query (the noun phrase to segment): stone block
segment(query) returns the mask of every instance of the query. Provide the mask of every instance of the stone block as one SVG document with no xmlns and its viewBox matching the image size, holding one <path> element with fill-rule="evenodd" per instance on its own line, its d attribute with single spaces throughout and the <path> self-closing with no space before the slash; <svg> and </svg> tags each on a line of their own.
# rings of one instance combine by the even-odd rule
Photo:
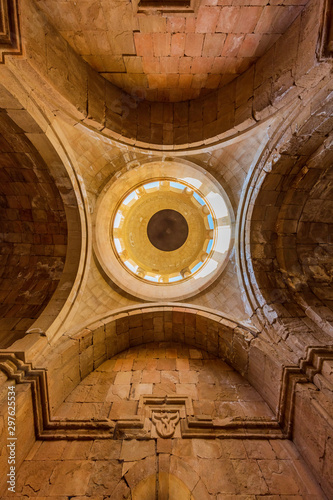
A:
<svg viewBox="0 0 333 500">
<path fill-rule="evenodd" d="M 121 465 L 118 461 L 114 460 L 99 460 L 93 463 L 93 467 L 91 471 L 91 476 L 88 489 L 86 490 L 88 494 L 88 498 L 93 495 L 97 495 L 102 494 L 104 499 L 106 495 L 114 490 L 117 486 L 121 479 L 122 473 L 122 469 Z"/>
<path fill-rule="evenodd" d="M 120 456 L 120 460 L 127 462 L 131 462 L 143 459 L 147 457 L 155 456 L 155 441 L 153 440 L 144 441 L 138 440 L 131 440 L 127 441 L 123 441 L 122 444 Z"/>
<path fill-rule="evenodd" d="M 189 33 L 186 35 L 185 48 L 185 55 L 187 56 L 191 56 L 196 57 L 201 56 L 202 52 L 203 43 L 204 39 L 204 35 L 200 33 Z"/>
<path fill-rule="evenodd" d="M 93 468 L 93 464 L 88 461 L 67 460 L 57 463 L 49 480 L 50 484 L 48 492 L 49 491 L 50 496 L 54 496 L 63 494 L 69 496 L 85 495 L 86 493 L 89 481 Z"/>
<path fill-rule="evenodd" d="M 156 474 L 156 460 L 155 456 L 149 456 L 139 462 L 129 469 L 127 473 L 125 474 L 126 480 L 131 489 L 137 485 L 141 481 L 149 476 Z"/>
<path fill-rule="evenodd" d="M 120 456 L 121 449 L 121 445 L 122 445 L 121 441 L 109 440 L 97 440 L 92 443 L 91 448 L 89 455 L 90 460 L 119 460 Z"/>
</svg>

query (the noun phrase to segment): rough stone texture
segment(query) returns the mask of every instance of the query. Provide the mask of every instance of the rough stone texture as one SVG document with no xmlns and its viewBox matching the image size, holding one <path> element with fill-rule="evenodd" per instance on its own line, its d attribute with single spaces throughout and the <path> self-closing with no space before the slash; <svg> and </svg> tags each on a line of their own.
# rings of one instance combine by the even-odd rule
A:
<svg viewBox="0 0 333 500">
<path fill-rule="evenodd" d="M 99 368 L 107 356 L 112 356 L 132 346 L 140 350 L 140 345 L 147 342 L 151 343 L 157 340 L 169 342 L 185 341 L 188 355 L 193 359 L 193 364 L 201 365 L 202 354 L 200 349 L 206 349 L 211 356 L 224 358 L 237 370 L 246 376 L 248 368 L 248 353 L 254 338 L 250 330 L 222 317 L 191 308 L 154 306 L 150 308 L 137 309 L 107 318 L 74 335 L 64 343 L 62 339 L 44 355 L 40 362 L 47 365 L 50 377 L 50 392 L 51 406 L 54 410 L 70 393 L 80 380 L 85 384 L 91 385 L 98 376 L 98 372 L 88 375 L 93 368 Z M 188 359 L 177 360 L 171 348 L 167 359 L 157 361 L 153 359 L 147 362 L 146 368 L 134 368 L 143 370 L 142 375 L 139 379 L 130 377 L 131 362 L 126 362 L 123 375 L 118 373 L 120 364 L 113 365 L 113 361 L 106 361 L 102 368 L 107 371 L 115 371 L 112 377 L 112 382 L 118 381 L 123 383 L 114 383 L 107 396 L 109 401 L 118 401 L 122 398 L 127 398 L 130 390 L 135 400 L 145 391 L 152 392 L 152 382 L 174 386 L 180 379 L 175 370 L 184 368 L 185 372 L 182 376 L 183 391 L 192 391 L 199 374 L 187 373 L 190 367 Z M 106 386 L 92 389 L 91 396 L 95 402 L 106 393 Z M 95 349 L 106 354 L 103 358 L 94 358 Z M 84 391 L 77 389 L 79 398 L 84 396 Z M 164 374 L 150 373 L 157 369 L 162 370 Z M 133 326 L 137 321 L 141 323 L 141 327 Z M 134 329 L 136 336 L 130 335 Z M 278 386 L 274 394 L 278 396 Z M 203 381 L 212 381 L 209 377 Z"/>
<path fill-rule="evenodd" d="M 195 15 L 136 15 L 131 3 L 99 0 L 73 1 L 19 0 L 23 55 L 7 55 L 0 67 L 0 127 L 2 214 L 1 323 L 4 341 L 26 366 L 47 368 L 50 407 L 61 419 L 88 420 L 134 418 L 141 395 L 187 394 L 194 398 L 193 407 L 198 415 L 218 415 L 220 419 L 249 415 L 257 418 L 286 417 L 290 435 L 299 450 L 288 440 L 174 439 L 70 441 L 63 433 L 53 442 L 34 443 L 30 386 L 18 383 L 17 420 L 19 436 L 17 498 L 94 499 L 155 498 L 157 484 L 161 495 L 190 499 L 236 500 L 324 498 L 302 461 L 303 457 L 329 499 L 332 495 L 332 368 L 329 348 L 332 344 L 332 57 L 321 49 L 324 0 L 209 0 L 201 2 Z M 92 221 L 97 197 L 109 181 L 145 161 L 164 158 L 165 163 L 179 156 L 182 161 L 190 160 L 217 179 L 228 195 L 236 219 L 235 242 L 228 264 L 216 281 L 183 304 L 143 304 L 104 279 L 92 253 Z M 65 248 L 52 218 L 65 212 L 68 234 L 66 263 L 55 293 L 50 297 L 60 273 L 44 276 L 35 261 L 64 262 Z M 6 376 L 1 372 L 0 444 L 6 442 Z M 35 324 L 36 330 L 13 343 L 13 327 L 20 337 L 48 302 Z M 145 344 L 155 342 L 159 346 L 150 358 Z M 5 446 L 1 446 L 1 470 L 6 470 Z M 13 370 L 12 360 L 1 365 L 6 374 Z M 171 341 L 186 343 L 180 353 Z M 315 357 L 316 349 L 325 354 L 321 359 Z M 132 347 L 129 357 L 120 353 Z M 33 220 L 23 218 L 28 210 Z M 129 450 L 137 454 L 133 462 Z"/>
<path fill-rule="evenodd" d="M 56 415 L 69 415 L 68 411 L 77 416 L 91 413 L 92 404 L 97 405 L 98 411 L 96 417 L 101 416 L 101 411 L 111 419 L 130 417 L 137 412 L 140 396 L 152 394 L 153 396 L 184 395 L 191 397 L 195 414 L 206 415 L 216 418 L 239 417 L 273 417 L 273 413 L 260 396 L 243 377 L 238 374 L 232 367 L 205 351 L 171 343 L 152 343 L 143 346 L 135 347 L 116 356 L 102 364 L 76 387 L 57 410 Z M 123 461 L 133 461 L 155 454 L 151 442 L 138 441 L 130 443 L 125 440 L 120 457 Z M 198 453 L 204 457 L 214 455 L 214 451 L 207 448 Z M 116 383 L 123 378 L 127 379 L 122 384 Z"/>
<path fill-rule="evenodd" d="M 258 2 L 254 3 L 234 1 L 221 4 L 209 1 L 201 2 L 195 16 L 173 15 L 163 16 L 156 10 L 152 16 L 135 15 L 135 9 L 128 3 L 120 4 L 114 9 L 104 0 L 83 4 L 72 1 L 55 3 L 49 0 L 38 0 L 38 4 L 68 43 L 79 54 L 97 71 L 109 81 L 130 93 L 134 84 L 142 89 L 146 98 L 150 100 L 161 100 L 180 101 L 194 98 L 231 80 L 244 71 L 259 57 L 273 45 L 276 40 L 289 26 L 301 11 L 305 2 L 288 5 L 265 5 L 269 2 Z M 217 67 L 223 76 L 215 79 L 210 78 L 214 71 L 212 66 Z M 200 79 L 191 77 L 200 73 Z M 174 73 L 177 78 L 170 78 Z"/>
<path fill-rule="evenodd" d="M 160 493 L 168 491 L 169 498 L 180 498 L 172 495 L 189 495 L 196 500 L 227 498 L 258 498 L 265 497 L 298 499 L 307 498 L 325 499 L 291 441 L 283 439 L 276 440 L 230 439 L 144 439 L 76 441 L 69 442 L 65 440 L 37 442 L 20 468 L 17 478 L 17 495 L 48 498 L 104 498 L 120 499 L 131 491 L 134 498 L 155 499 L 155 474 L 159 477 Z M 91 410 L 85 412 L 85 405 L 91 405 L 91 392 L 94 388 L 105 384 L 111 388 L 116 375 L 129 373 L 138 383 L 145 372 L 154 377 L 154 370 L 149 370 L 152 361 L 157 361 L 156 368 L 162 374 L 177 373 L 181 379 L 182 373 L 197 374 L 195 385 L 200 393 L 201 386 L 208 400 L 193 401 L 194 411 L 200 413 L 197 403 L 202 404 L 207 414 L 209 401 L 216 400 L 210 415 L 220 416 L 221 405 L 228 403 L 230 409 L 233 404 L 233 416 L 250 416 L 256 405 L 260 405 L 260 416 L 271 416 L 269 408 L 263 412 L 262 400 L 255 390 L 249 391 L 250 385 L 228 365 L 202 351 L 177 344 L 160 343 L 130 349 L 103 364 L 82 382 L 85 391 L 81 393 L 79 385 L 67 399 L 70 409 L 67 413 L 67 418 L 92 415 Z M 156 384 L 152 382 L 153 394 L 174 394 L 175 388 L 185 386 L 172 382 L 168 384 Z M 110 406 L 105 393 L 99 396 L 99 404 Z M 12 498 L 12 494 L 3 490 L 2 498 Z M 128 416 L 128 409 L 124 405 L 122 417 Z M 170 373 L 166 368 L 175 368 Z"/>
<path fill-rule="evenodd" d="M 154 474 L 158 474 L 161 491 L 180 495 L 183 489 L 198 500 L 225 498 L 236 499 L 268 497 L 297 499 L 302 498 L 325 498 L 291 442 L 287 440 L 223 440 L 187 439 L 164 439 L 137 440 L 104 440 L 69 442 L 65 440 L 52 442 L 46 441 L 37 443 L 21 467 L 17 479 L 17 494 L 43 498 L 99 498 L 121 499 L 131 491 L 133 496 L 142 492 L 144 498 L 155 498 Z M 197 372 L 205 384 L 205 391 L 209 386 L 216 387 L 217 401 L 238 400 L 247 416 L 253 403 L 259 402 L 260 397 L 251 397 L 251 404 L 242 391 L 249 386 L 239 375 L 235 385 L 236 372 L 221 361 L 210 359 L 208 355 L 195 349 L 191 350 L 176 344 L 153 344 L 140 349 L 134 348 L 111 360 L 115 373 L 127 373 L 131 367 L 131 374 L 139 379 L 136 372 L 144 373 L 147 363 L 156 360 L 161 362 L 160 370 L 162 374 L 167 361 L 178 361 L 185 373 Z M 109 360 L 91 374 L 99 377 L 94 383 L 106 383 L 113 380 Z M 72 391 L 70 417 L 75 415 L 75 405 L 81 405 L 80 417 L 82 413 L 82 405 L 89 404 L 89 385 L 85 383 L 86 392 L 85 403 L 74 401 L 83 399 L 77 390 Z M 229 393 L 219 393 L 221 387 L 228 387 Z M 2 498 L 12 498 L 11 493 L 4 492 Z M 229 395 L 231 389 L 236 389 L 236 393 Z M 213 414 L 220 414 L 217 406 Z M 168 387 L 168 394 L 172 394 L 172 388 Z M 184 361 L 189 360 L 189 367 Z"/>
<path fill-rule="evenodd" d="M 149 74 L 149 81 L 145 73 L 125 73 L 123 64 L 118 56 L 113 56 L 111 72 L 103 75 L 113 75 L 113 70 L 124 71 L 116 74 L 113 83 L 106 81 L 96 72 L 96 78 L 92 78 L 92 69 L 48 21 L 34 3 L 27 2 L 22 29 L 29 61 L 16 62 L 20 70 L 24 71 L 31 86 L 43 88 L 46 98 L 56 99 L 65 113 L 69 112 L 79 120 L 116 139 L 121 136 L 126 144 L 141 146 L 150 149 L 152 145 L 162 145 L 171 151 L 180 144 L 185 148 L 188 143 L 204 145 L 222 138 L 225 133 L 231 136 L 250 127 L 290 103 L 299 95 L 306 95 L 305 91 L 330 74 L 329 63 L 323 62 L 319 71 L 316 64 L 317 39 L 321 32 L 323 1 L 309 1 L 305 7 L 301 5 L 257 6 L 233 5 L 241 22 L 241 33 L 227 33 L 224 55 L 218 57 L 185 54 L 184 58 L 162 55 L 171 53 L 171 35 L 176 33 L 158 29 L 142 33 L 135 29 L 134 40 L 138 40 L 136 50 L 147 55 L 150 64 L 153 57 L 162 59 L 158 65 L 164 72 Z M 207 34 L 197 32 L 188 17 L 186 36 L 188 53 L 199 54 L 203 50 L 205 36 L 213 34 L 214 29 L 207 27 Z M 239 67 L 235 61 L 240 44 L 244 40 L 245 46 L 244 51 L 252 52 L 245 34 L 257 36 L 262 34 L 263 54 L 259 60 L 255 57 L 244 57 Z M 221 17 L 228 6 L 211 6 L 203 7 L 203 18 L 214 19 L 210 13 L 221 9 Z M 174 122 L 171 116 L 182 113 L 184 105 L 189 118 L 183 126 Z M 285 39 L 289 39 L 288 52 L 296 56 L 284 59 L 284 70 L 281 76 L 280 56 L 285 50 Z M 245 21 L 258 26 L 258 32 L 242 33 Z M 131 70 L 140 71 L 140 56 L 135 56 L 128 66 Z M 154 122 L 153 118 L 161 108 L 165 110 L 163 124 Z M 128 79 L 127 94 L 114 85 L 124 87 L 123 80 L 125 74 Z M 280 23 L 274 23 L 272 15 L 277 12 L 282 15 Z M 270 22 L 272 23 L 272 33 L 260 32 Z M 191 85 L 188 95 L 183 96 L 184 85 Z M 170 106 L 167 100 L 176 101 L 171 107 L 174 113 L 168 113 Z M 209 87 L 199 98 L 200 88 L 205 86 Z M 190 118 L 194 105 L 196 109 L 196 119 Z M 125 63 L 133 57 L 125 51 Z M 101 14 L 100 2 L 93 3 Z M 220 86 L 219 90 L 210 91 L 214 84 Z M 126 4 L 127 14 L 132 15 L 130 6 Z M 65 12 L 73 2 L 65 2 Z M 109 40 L 104 49 L 110 54 Z M 103 38 L 105 30 L 98 30 L 99 36 Z M 64 53 L 69 64 L 64 64 L 62 58 Z M 143 126 L 141 116 L 149 119 Z M 283 37 L 276 37 L 288 27 Z M 151 23 L 157 16 L 148 16 Z M 179 102 L 188 98 L 185 105 Z M 31 25 L 35 30 L 31 37 Z M 295 21 L 289 26 L 289 22 L 296 17 Z M 149 102 L 148 98 L 160 102 Z M 261 91 L 265 83 L 265 92 Z M 247 10 L 253 14 L 246 15 Z"/>
<path fill-rule="evenodd" d="M 4 349 L 24 335 L 33 322 L 43 311 L 50 300 L 58 284 L 64 267 L 67 245 L 67 226 L 64 206 L 54 181 L 45 163 L 38 152 L 27 138 L 24 132 L 37 132 L 41 130 L 25 110 L 13 110 L 8 113 L 1 111 L 0 128 L 0 237 L 1 241 L 0 264 L 0 331 L 0 346 Z M 11 118 L 16 118 L 16 124 Z"/>
</svg>

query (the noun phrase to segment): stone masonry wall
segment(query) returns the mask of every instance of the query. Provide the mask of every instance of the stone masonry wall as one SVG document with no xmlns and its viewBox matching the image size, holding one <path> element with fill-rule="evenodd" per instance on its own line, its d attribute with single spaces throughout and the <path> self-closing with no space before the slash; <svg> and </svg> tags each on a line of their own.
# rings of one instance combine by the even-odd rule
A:
<svg viewBox="0 0 333 500">
<path fill-rule="evenodd" d="M 25 135 L 25 131 L 18 126 L 5 111 L 1 109 L 0 136 L 0 237 L 1 244 L 0 255 L 0 330 L 0 347 L 5 348 L 24 335 L 26 331 L 45 308 L 58 285 L 64 266 L 67 247 L 67 226 L 65 210 L 61 197 L 47 166 Z M 11 110 L 10 113 L 22 121 L 29 115 L 23 110 L 17 111 Z M 35 124 L 36 132 L 39 127 Z"/>
<path fill-rule="evenodd" d="M 305 89 L 311 88 L 329 74 L 331 65 L 325 62 L 318 66 L 316 50 L 322 22 L 323 0 L 310 1 L 283 36 L 254 64 L 244 73 L 222 88 L 202 98 L 178 103 L 148 102 L 136 95 L 130 96 L 107 81 L 94 70 L 79 56 L 50 24 L 33 2 L 24 0 L 21 4 L 25 14 L 22 18 L 22 33 L 28 60 L 13 60 L 18 71 L 25 75 L 26 82 L 33 88 L 38 88 L 40 93 L 57 103 L 56 110 L 62 109 L 75 119 L 101 130 L 109 136 L 123 140 L 127 144 L 151 149 L 161 145 L 170 150 L 179 145 L 207 145 L 219 139 L 237 134 L 290 103 L 303 93 Z"/>
<path fill-rule="evenodd" d="M 285 439 L 181 439 L 176 428 L 174 436 L 169 438 L 142 436 L 139 440 L 125 434 L 122 439 L 114 439 L 37 441 L 19 470 L 17 481 L 16 496 L 3 490 L 2 498 L 47 498 L 59 500 L 77 499 L 112 500 L 160 500 L 225 500 L 271 498 L 278 500 L 325 499 L 293 444 Z M 270 411 L 256 391 L 231 367 L 203 351 L 173 343 L 157 343 L 133 348 L 105 362 L 83 380 L 58 409 L 56 417 L 88 419 L 129 417 L 136 413 L 140 395 L 146 394 L 159 395 L 186 394 L 192 398 L 194 412 L 209 414 L 218 418 L 246 415 L 271 415 Z"/>
</svg>

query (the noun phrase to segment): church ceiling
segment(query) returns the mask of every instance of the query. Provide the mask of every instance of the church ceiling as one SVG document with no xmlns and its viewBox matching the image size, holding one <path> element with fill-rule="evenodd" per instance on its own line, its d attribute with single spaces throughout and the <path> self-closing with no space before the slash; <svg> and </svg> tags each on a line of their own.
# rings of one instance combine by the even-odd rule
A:
<svg viewBox="0 0 333 500">
<path fill-rule="evenodd" d="M 141 11 L 134 3 L 126 0 L 92 0 L 78 1 L 38 0 L 38 4 L 50 21 L 74 50 L 105 78 L 120 88 L 130 93 L 139 88 L 148 101 L 182 101 L 202 96 L 228 83 L 244 72 L 267 51 L 288 28 L 306 5 L 308 0 L 250 0 L 201 0 L 194 5 L 194 12 L 161 11 L 160 2 L 156 1 L 156 7 Z"/>
</svg>

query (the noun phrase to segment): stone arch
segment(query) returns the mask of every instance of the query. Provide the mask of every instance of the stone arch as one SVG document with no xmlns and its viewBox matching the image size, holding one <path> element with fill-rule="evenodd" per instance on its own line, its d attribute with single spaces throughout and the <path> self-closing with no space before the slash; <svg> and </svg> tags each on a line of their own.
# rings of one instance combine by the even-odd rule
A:
<svg viewBox="0 0 333 500">
<path fill-rule="evenodd" d="M 1 344 L 2 348 L 15 344 L 18 349 L 25 344 L 18 340 L 28 334 L 32 334 L 37 339 L 42 335 L 52 336 L 63 322 L 70 310 L 72 303 L 68 299 L 74 288 L 77 281 L 77 274 L 84 250 L 81 240 L 82 232 L 82 211 L 78 202 L 77 190 L 73 190 L 74 179 L 60 156 L 61 147 L 53 145 L 57 142 L 51 126 L 45 133 L 47 117 L 32 103 L 29 112 L 22 109 L 22 105 L 1 86 L 1 112 L 3 123 L 1 131 L 2 145 L 1 166 L 2 182 L 2 239 L 3 243 L 2 276 L 3 316 L 7 317 L 2 325 L 3 337 Z M 8 289 L 8 280 L 12 280 L 12 290 Z"/>
<path fill-rule="evenodd" d="M 177 150 L 184 148 L 203 148 L 235 136 L 271 115 L 303 94 L 305 88 L 329 74 L 330 66 L 324 62 L 319 64 L 316 50 L 321 34 L 324 5 L 322 0 L 318 9 L 318 2 L 311 1 L 282 37 L 277 40 L 271 49 L 243 74 L 220 89 L 202 98 L 176 103 L 148 102 L 138 94 L 130 95 L 108 82 L 82 60 L 49 23 L 32 2 L 25 2 L 21 28 L 28 60 L 22 61 L 13 60 L 27 76 L 27 83 L 33 88 L 44 88 L 44 98 L 56 102 L 62 113 L 95 129 L 112 138 L 129 146 L 135 146 L 148 150 L 156 149 Z M 45 53 L 52 53 L 52 64 L 50 69 L 43 59 Z M 70 64 L 63 65 L 62 59 L 64 52 Z M 272 67 L 275 52 L 281 56 Z M 34 25 L 34 33 L 31 37 L 30 25 Z M 160 117 L 164 114 L 166 122 L 162 123 Z"/>
<path fill-rule="evenodd" d="M 159 303 L 128 307 L 115 311 L 107 317 L 96 317 L 89 325 L 79 325 L 73 330 L 68 332 L 51 348 L 48 354 L 46 350 L 40 360 L 41 365 L 47 367 L 49 372 L 50 398 L 52 408 L 56 408 L 79 383 L 90 373 L 106 360 L 128 348 L 151 342 L 181 342 L 194 347 L 205 350 L 217 357 L 225 360 L 235 369 L 247 378 L 249 362 L 249 350 L 257 332 L 242 324 L 222 315 L 218 315 L 207 309 L 183 304 Z"/>
<path fill-rule="evenodd" d="M 318 247 L 326 256 L 330 256 L 331 248 L 327 233 L 331 203 L 328 199 L 332 165 L 331 140 L 332 121 L 331 114 L 320 105 L 303 122 L 299 116 L 291 127 L 298 126 L 294 133 L 288 133 L 277 142 L 276 148 L 271 155 L 264 157 L 257 173 L 247 215 L 248 219 L 244 226 L 246 230 L 243 251 L 243 270 L 248 288 L 248 298 L 254 319 L 260 324 L 266 326 L 274 335 L 285 337 L 289 350 L 299 356 L 304 356 L 307 345 L 321 345 L 331 342 L 331 313 L 330 309 L 331 271 L 328 267 L 330 258 L 317 267 L 317 278 L 321 284 L 325 282 L 325 289 L 319 293 L 311 268 L 311 252 Z M 308 215 L 314 205 L 318 208 L 315 214 Z M 332 103 L 328 96 L 326 103 L 331 110 Z M 298 339 L 297 331 L 302 326 L 303 332 Z M 295 334 L 292 341 L 288 336 L 292 331 Z M 323 232 L 323 236 L 319 235 L 320 227 Z M 321 193 L 324 184 L 327 188 Z M 301 244 L 304 237 L 305 244 Z"/>
</svg>

